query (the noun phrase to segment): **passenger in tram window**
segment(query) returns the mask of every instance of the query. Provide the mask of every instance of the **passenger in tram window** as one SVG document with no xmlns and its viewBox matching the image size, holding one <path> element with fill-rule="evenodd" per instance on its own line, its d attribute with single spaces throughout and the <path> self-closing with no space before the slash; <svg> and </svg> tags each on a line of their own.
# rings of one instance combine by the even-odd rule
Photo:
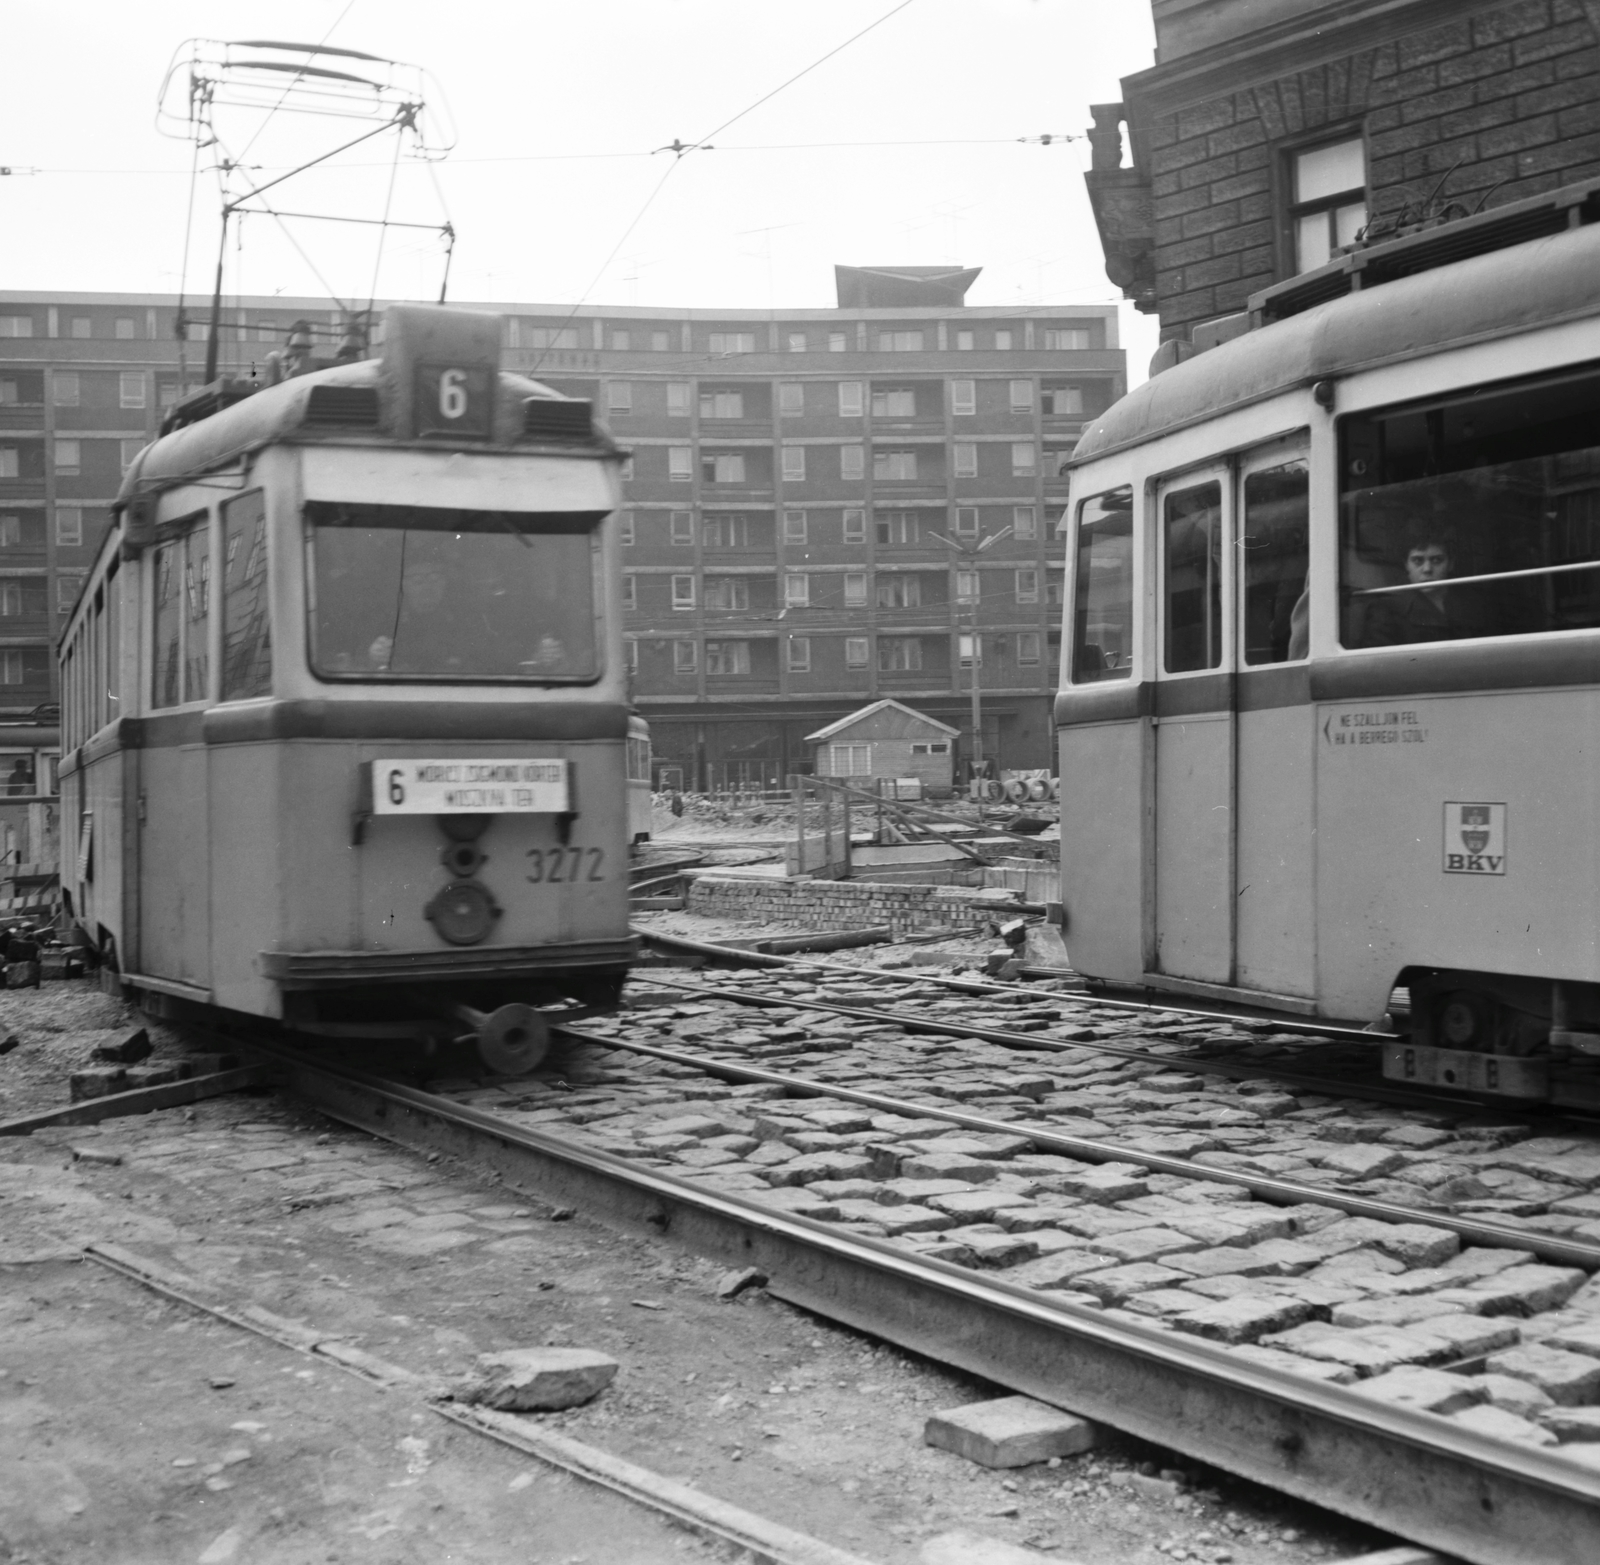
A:
<svg viewBox="0 0 1600 1565">
<path fill-rule="evenodd" d="M 1372 646 L 1392 645 L 1449 640 L 1483 633 L 1466 615 L 1459 593 L 1443 585 L 1452 574 L 1451 548 L 1437 532 L 1420 534 L 1407 551 L 1405 566 L 1408 582 L 1418 590 L 1386 594 L 1372 601 L 1367 619 L 1365 643 Z"/>
</svg>

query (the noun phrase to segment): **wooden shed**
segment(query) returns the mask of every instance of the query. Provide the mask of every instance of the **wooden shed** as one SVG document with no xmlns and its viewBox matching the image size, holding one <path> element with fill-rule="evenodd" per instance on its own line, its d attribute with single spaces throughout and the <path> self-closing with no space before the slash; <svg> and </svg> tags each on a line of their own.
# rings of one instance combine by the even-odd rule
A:
<svg viewBox="0 0 1600 1565">
<path fill-rule="evenodd" d="M 927 788 L 950 789 L 953 778 L 953 741 L 961 731 L 891 699 L 881 699 L 807 736 L 806 742 L 816 745 L 815 774 L 870 786 L 873 779 L 917 778 Z"/>
</svg>

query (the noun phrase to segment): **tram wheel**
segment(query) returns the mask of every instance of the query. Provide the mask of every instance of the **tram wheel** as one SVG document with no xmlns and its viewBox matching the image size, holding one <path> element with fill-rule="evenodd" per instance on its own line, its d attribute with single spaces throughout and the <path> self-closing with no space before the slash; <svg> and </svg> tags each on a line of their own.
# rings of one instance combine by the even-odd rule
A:
<svg viewBox="0 0 1600 1565">
<path fill-rule="evenodd" d="M 488 1017 L 478 1032 L 475 1045 L 479 1059 L 491 1072 L 507 1076 L 517 1076 L 529 1073 L 541 1064 L 548 1053 L 550 1040 L 548 1023 L 542 1014 L 527 1005 L 514 1003 L 501 1006 Z"/>
<path fill-rule="evenodd" d="M 1436 1013 L 1438 1038 L 1443 1046 L 1457 1049 L 1488 1050 L 1493 1047 L 1494 1011 L 1492 1002 L 1481 993 L 1470 990 L 1458 990 L 1442 996 Z"/>
</svg>

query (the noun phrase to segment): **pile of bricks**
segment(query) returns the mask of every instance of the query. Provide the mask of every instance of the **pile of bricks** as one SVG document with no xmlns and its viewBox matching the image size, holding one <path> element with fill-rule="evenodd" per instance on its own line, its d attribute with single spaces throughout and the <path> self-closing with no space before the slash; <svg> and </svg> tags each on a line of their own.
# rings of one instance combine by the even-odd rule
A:
<svg viewBox="0 0 1600 1565">
<path fill-rule="evenodd" d="M 850 930 L 887 925 L 896 934 L 944 929 L 969 929 L 1015 905 L 1015 894 L 1007 890 L 801 879 L 775 880 L 701 875 L 690 882 L 687 906 L 689 913 L 753 923 L 791 923 L 814 930 Z"/>
</svg>

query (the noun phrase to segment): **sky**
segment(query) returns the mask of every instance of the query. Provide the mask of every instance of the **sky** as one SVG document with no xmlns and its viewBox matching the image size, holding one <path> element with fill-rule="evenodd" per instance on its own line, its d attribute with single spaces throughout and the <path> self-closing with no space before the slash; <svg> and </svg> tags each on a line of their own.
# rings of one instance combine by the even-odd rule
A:
<svg viewBox="0 0 1600 1565">
<path fill-rule="evenodd" d="M 1118 304 L 1132 383 L 1140 381 L 1158 334 L 1109 284 L 1084 188 L 1090 103 L 1120 99 L 1119 77 L 1150 66 L 1153 33 L 1145 0 L 658 0 L 430 0 L 142 0 L 9 0 L 7 91 L 0 103 L 0 181 L 0 289 L 209 293 L 218 249 L 222 154 L 240 163 L 230 188 L 237 194 L 370 129 L 379 122 L 293 114 L 278 93 L 213 110 L 219 144 L 196 150 L 187 121 L 188 40 L 280 40 L 358 50 L 422 68 L 394 76 L 403 97 L 421 90 L 435 156 L 422 158 L 389 131 L 256 199 L 279 210 L 417 222 L 415 230 L 254 215 L 229 239 L 225 275 L 229 293 L 437 298 L 443 267 L 441 222 L 457 231 L 448 292 L 457 301 L 740 308 L 832 307 L 834 264 L 959 264 L 984 268 L 966 302 L 988 306 Z M 167 122 L 157 124 L 158 95 L 173 63 Z M 374 66 L 328 56 L 327 65 L 368 76 Z M 711 144 L 677 156 L 671 142 Z"/>
</svg>

